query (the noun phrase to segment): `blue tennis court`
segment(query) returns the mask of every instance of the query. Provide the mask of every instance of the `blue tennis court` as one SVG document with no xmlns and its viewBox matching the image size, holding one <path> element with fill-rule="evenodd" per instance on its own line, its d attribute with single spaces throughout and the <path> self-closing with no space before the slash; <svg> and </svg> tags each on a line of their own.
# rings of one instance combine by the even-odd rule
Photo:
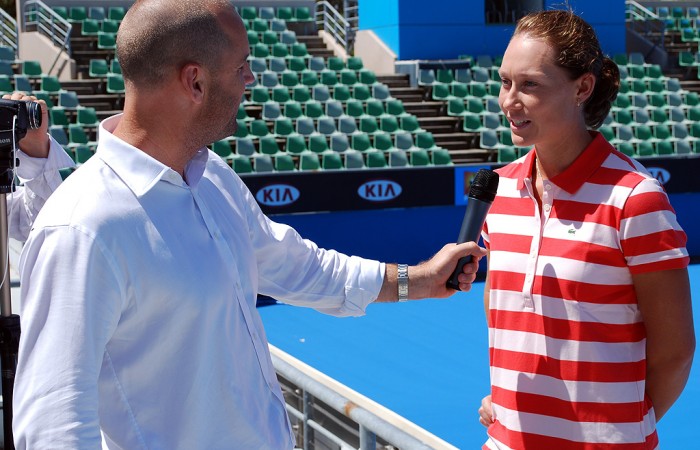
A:
<svg viewBox="0 0 700 450">
<path fill-rule="evenodd" d="M 489 390 L 487 329 L 485 325 L 483 306 L 483 283 L 476 283 L 470 293 L 459 293 L 447 300 L 428 300 L 396 304 L 370 304 L 366 316 L 359 318 L 333 318 L 305 308 L 277 305 L 259 309 L 267 330 L 270 343 L 412 421 L 460 449 L 480 448 L 485 439 L 485 428 L 479 424 L 477 410 L 483 397 Z M 658 425 L 662 448 L 686 448 L 697 439 L 697 416 L 700 399 L 700 351 L 696 351 L 696 357 L 689 383 L 680 399 Z M 696 330 L 700 322 L 700 264 L 690 268 Z"/>
</svg>

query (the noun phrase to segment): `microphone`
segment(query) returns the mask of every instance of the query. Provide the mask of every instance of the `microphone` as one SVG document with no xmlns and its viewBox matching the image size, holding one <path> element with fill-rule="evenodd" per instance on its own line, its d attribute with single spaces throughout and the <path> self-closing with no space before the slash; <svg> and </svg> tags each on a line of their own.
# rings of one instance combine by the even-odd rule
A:
<svg viewBox="0 0 700 450">
<path fill-rule="evenodd" d="M 499 179 L 498 173 L 487 169 L 480 169 L 477 173 L 472 182 L 469 192 L 466 210 L 458 238 L 458 243 L 462 243 L 470 241 L 478 242 L 487 214 L 496 195 Z M 447 287 L 457 290 L 459 290 L 458 274 L 462 273 L 464 265 L 472 261 L 472 254 L 459 259 L 455 270 L 447 281 Z"/>
</svg>

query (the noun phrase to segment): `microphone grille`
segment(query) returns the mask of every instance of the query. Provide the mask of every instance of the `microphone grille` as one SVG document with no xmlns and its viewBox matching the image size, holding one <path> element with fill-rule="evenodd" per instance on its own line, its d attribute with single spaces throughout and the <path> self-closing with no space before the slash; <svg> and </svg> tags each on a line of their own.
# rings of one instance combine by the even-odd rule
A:
<svg viewBox="0 0 700 450">
<path fill-rule="evenodd" d="M 469 196 L 486 202 L 492 202 L 495 198 L 499 181 L 499 175 L 495 171 L 487 169 L 480 169 L 477 173 L 472 182 L 470 187 Z"/>
</svg>

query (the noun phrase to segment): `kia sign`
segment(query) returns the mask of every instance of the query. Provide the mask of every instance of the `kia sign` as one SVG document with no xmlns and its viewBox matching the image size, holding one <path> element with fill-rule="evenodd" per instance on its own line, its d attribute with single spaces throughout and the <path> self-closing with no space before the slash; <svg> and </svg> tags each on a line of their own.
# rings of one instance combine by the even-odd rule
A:
<svg viewBox="0 0 700 450">
<path fill-rule="evenodd" d="M 667 184 L 671 178 L 670 172 L 665 169 L 658 167 L 648 167 L 647 169 L 651 175 L 659 181 L 663 185 Z"/>
<path fill-rule="evenodd" d="M 376 202 L 388 201 L 396 198 L 402 193 L 402 186 L 393 181 L 385 180 L 372 180 L 364 183 L 358 188 L 358 195 L 365 200 Z"/>
<path fill-rule="evenodd" d="M 300 192 L 296 187 L 284 184 L 272 184 L 274 185 L 269 185 L 262 188 L 256 193 L 256 198 L 259 203 L 268 206 L 282 206 L 291 204 L 298 200 L 300 196 Z"/>
</svg>

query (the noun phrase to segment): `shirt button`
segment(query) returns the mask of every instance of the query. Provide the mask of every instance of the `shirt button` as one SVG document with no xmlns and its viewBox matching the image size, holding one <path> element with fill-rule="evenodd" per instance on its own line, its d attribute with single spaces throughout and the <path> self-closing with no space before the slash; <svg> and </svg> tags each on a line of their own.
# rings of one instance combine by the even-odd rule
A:
<svg viewBox="0 0 700 450">
<path fill-rule="evenodd" d="M 551 190 L 551 185 L 547 183 L 546 185 L 545 183 L 545 189 L 547 190 Z"/>
<path fill-rule="evenodd" d="M 545 204 L 544 207 L 545 212 L 549 212 L 551 209 L 551 205 L 547 204 Z"/>
</svg>

